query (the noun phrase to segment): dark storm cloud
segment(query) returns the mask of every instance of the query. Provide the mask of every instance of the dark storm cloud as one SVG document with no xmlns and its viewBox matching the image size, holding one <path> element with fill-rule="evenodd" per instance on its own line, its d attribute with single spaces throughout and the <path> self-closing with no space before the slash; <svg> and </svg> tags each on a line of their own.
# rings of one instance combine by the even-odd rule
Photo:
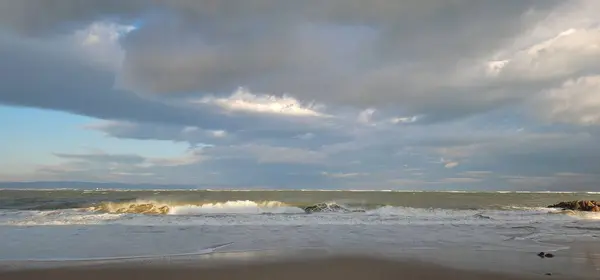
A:
<svg viewBox="0 0 600 280">
<path fill-rule="evenodd" d="M 247 86 L 253 91 L 280 94 L 289 92 L 303 100 L 310 100 L 361 107 L 393 104 L 411 114 L 427 114 L 429 121 L 438 121 L 487 111 L 515 101 L 515 95 L 505 93 L 495 94 L 490 88 L 470 85 L 457 74 L 465 60 L 474 63 L 524 29 L 525 20 L 520 17 L 531 8 L 543 9 L 551 6 L 551 2 L 534 2 L 464 1 L 378 1 L 367 6 L 359 1 L 325 1 L 318 4 L 259 6 L 253 9 L 238 10 L 226 5 L 215 8 L 216 14 L 204 12 L 188 20 L 198 24 L 190 28 L 188 23 L 163 23 L 164 18 L 158 18 L 130 36 L 125 45 L 127 52 L 122 80 L 130 88 L 164 94 L 197 92 L 206 93 L 227 94 L 240 85 Z M 294 10 L 293 15 L 286 19 L 269 14 L 287 14 Z"/>
<path fill-rule="evenodd" d="M 30 36 L 44 36 L 59 33 L 67 33 L 84 25 L 96 20 L 103 20 L 109 17 L 120 19 L 120 17 L 132 17 L 138 15 L 142 11 L 146 9 L 151 2 L 140 0 L 129 0 L 125 1 L 115 0 L 22 0 L 18 1 L 6 0 L 0 0 L 0 25 L 3 29 Z"/>
<path fill-rule="evenodd" d="M 220 130 L 207 130 L 196 127 L 177 125 L 164 125 L 153 123 L 110 122 L 108 123 L 94 124 L 87 127 L 89 129 L 101 131 L 111 137 L 127 139 L 150 140 L 163 140 L 188 143 L 192 146 L 201 144 L 222 145 L 229 145 L 250 142 L 265 145 L 284 145 L 290 147 L 298 147 L 317 148 L 323 145 L 331 144 L 352 139 L 352 136 L 340 128 L 332 127 L 329 130 L 322 127 L 313 127 L 312 132 L 303 132 L 306 131 L 311 131 L 311 127 L 307 126 L 300 128 L 287 129 L 282 127 L 252 127 L 250 124 L 248 128 L 230 131 Z"/>
<path fill-rule="evenodd" d="M 559 134 L 537 135 L 525 136 L 520 138 L 498 141 L 487 147 L 488 151 L 481 151 L 481 167 L 492 167 L 499 172 L 503 172 L 507 174 L 516 174 L 534 176 L 549 176 L 555 173 L 572 173 L 599 174 L 600 166 L 600 150 L 597 145 L 599 137 L 585 133 L 570 134 L 560 133 Z"/>
<path fill-rule="evenodd" d="M 284 116 L 276 118 L 262 114 L 253 114 L 241 112 L 226 115 L 216 107 L 199 103 L 192 104 L 184 100 L 167 100 L 160 98 L 148 98 L 132 92 L 115 88 L 114 73 L 95 67 L 88 62 L 69 56 L 74 50 L 68 45 L 39 44 L 35 41 L 23 40 L 9 36 L 0 36 L 0 70 L 3 74 L 0 86 L 0 103 L 17 106 L 25 106 L 64 111 L 98 118 L 186 126 L 196 126 L 210 130 L 223 130 L 234 131 L 248 128 L 248 123 L 259 122 L 274 129 L 278 126 L 283 134 L 286 130 L 289 136 L 305 132 L 301 125 L 295 126 L 288 125 L 298 122 Z"/>
<path fill-rule="evenodd" d="M 122 85 L 137 91 L 164 94 L 200 92 L 205 93 L 228 94 L 240 86 L 246 86 L 254 91 L 280 95 L 289 92 L 303 100 L 311 100 L 362 107 L 394 104 L 412 114 L 429 114 L 428 121 L 437 121 L 486 111 L 509 102 L 513 97 L 487 98 L 486 91 L 463 86 L 453 75 L 464 61 L 478 59 L 525 29 L 532 18 L 523 18 L 524 14 L 533 9 L 542 14 L 555 5 L 556 1 L 400 1 L 383 0 L 366 3 L 362 1 L 171 1 L 1 1 L 4 28 L 28 34 L 46 33 L 101 19 L 120 19 L 143 22 L 123 42 L 127 54 L 118 80 Z M 481 97 L 472 97 L 476 90 Z"/>
</svg>

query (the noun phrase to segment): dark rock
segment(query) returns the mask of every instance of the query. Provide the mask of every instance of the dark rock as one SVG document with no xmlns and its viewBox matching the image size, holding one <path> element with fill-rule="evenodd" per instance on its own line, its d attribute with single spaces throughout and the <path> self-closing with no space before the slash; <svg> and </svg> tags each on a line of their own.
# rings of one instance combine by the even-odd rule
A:
<svg viewBox="0 0 600 280">
<path fill-rule="evenodd" d="M 314 205 L 305 207 L 303 209 L 306 213 L 325 212 L 339 212 L 343 213 L 358 212 L 366 212 L 363 210 L 356 210 L 348 209 L 337 204 L 333 203 L 319 203 Z"/>
<path fill-rule="evenodd" d="M 549 276 L 553 275 L 551 274 L 553 273 L 547 273 L 544 275 Z"/>
<path fill-rule="evenodd" d="M 475 214 L 474 217 L 481 219 L 492 219 L 491 217 L 483 215 L 484 214 Z"/>
<path fill-rule="evenodd" d="M 550 208 L 560 208 L 564 210 L 584 211 L 595 212 L 600 212 L 600 202 L 599 202 L 592 200 L 575 200 L 577 201 L 573 201 L 561 202 L 553 205 L 547 206 Z"/>
<path fill-rule="evenodd" d="M 346 212 L 347 209 L 336 204 L 319 203 L 314 205 L 310 206 L 304 208 L 304 211 L 308 213 L 321 212 Z"/>
<path fill-rule="evenodd" d="M 541 252 L 537 254 L 539 257 L 544 258 L 545 257 L 545 253 L 543 252 Z"/>
<path fill-rule="evenodd" d="M 546 253 L 544 256 L 547 258 L 553 258 L 554 256 L 554 255 L 550 253 Z"/>
</svg>

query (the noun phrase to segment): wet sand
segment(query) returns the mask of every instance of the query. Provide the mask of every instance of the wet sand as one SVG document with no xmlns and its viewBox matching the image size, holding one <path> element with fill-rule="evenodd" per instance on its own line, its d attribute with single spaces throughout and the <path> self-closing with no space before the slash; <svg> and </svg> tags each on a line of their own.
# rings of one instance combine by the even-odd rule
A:
<svg viewBox="0 0 600 280">
<path fill-rule="evenodd" d="M 161 279 L 237 279 L 252 280 L 281 279 L 292 280 L 321 279 L 336 280 L 393 279 L 397 280 L 424 279 L 466 280 L 473 279 L 501 280 L 532 279 L 594 279 L 592 278 L 579 278 L 570 276 L 507 272 L 493 272 L 474 269 L 472 270 L 456 269 L 419 261 L 396 261 L 369 257 L 349 256 L 288 260 L 231 264 L 222 264 L 209 267 L 202 265 L 180 265 L 172 264 L 138 265 L 131 263 L 51 268 L 4 271 L 0 271 L 0 279 L 7 280 L 35 280 L 39 279 L 58 280 L 77 280 L 81 279 L 92 280 L 142 279 L 146 280 Z"/>
<path fill-rule="evenodd" d="M 530 279 L 600 279 L 600 244 L 593 242 L 568 242 L 564 244 L 568 249 L 555 252 L 553 258 L 540 258 L 536 252 L 523 252 L 507 251 L 438 248 L 434 250 L 405 250 L 399 255 L 392 255 L 379 252 L 336 252 L 323 248 L 308 248 L 293 250 L 280 250 L 221 252 L 197 255 L 167 255 L 157 258 L 111 258 L 99 260 L 89 259 L 81 259 L 77 261 L 52 260 L 40 261 L 0 261 L 0 279 L 32 280 L 43 279 L 56 280 L 133 279 L 138 278 L 146 280 L 159 279 L 237 279 L 252 280 L 273 279 L 308 280 L 325 279 L 329 280 L 388 279 L 442 279 L 446 280 L 479 279 L 497 280 Z"/>
</svg>

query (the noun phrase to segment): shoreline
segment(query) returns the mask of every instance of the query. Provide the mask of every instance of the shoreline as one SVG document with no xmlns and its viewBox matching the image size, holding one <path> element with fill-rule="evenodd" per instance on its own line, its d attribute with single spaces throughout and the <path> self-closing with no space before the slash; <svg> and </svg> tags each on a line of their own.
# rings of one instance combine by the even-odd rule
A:
<svg viewBox="0 0 600 280">
<path fill-rule="evenodd" d="M 461 269 L 444 266 L 435 263 L 409 259 L 405 260 L 394 260 L 370 256 L 352 255 L 322 257 L 308 256 L 275 260 L 263 260 L 255 258 L 252 262 L 241 262 L 235 263 L 223 262 L 219 263 L 185 262 L 177 264 L 169 263 L 160 263 L 146 264 L 131 262 L 116 264 L 81 265 L 64 267 L 29 269 L 7 271 L 0 270 L 0 279 L 15 280 L 31 280 L 35 279 L 66 280 L 85 279 L 89 280 L 102 279 L 125 279 L 142 278 L 146 280 L 159 279 L 223 279 L 242 279 L 246 280 L 263 279 L 284 279 L 295 280 L 318 279 L 346 280 L 371 279 L 444 279 L 451 280 L 488 279 L 492 280 L 543 279 L 593 279 L 584 277 L 557 274 L 547 275 L 543 273 L 532 273 L 509 271 L 500 272 L 488 271 L 482 268 Z"/>
</svg>

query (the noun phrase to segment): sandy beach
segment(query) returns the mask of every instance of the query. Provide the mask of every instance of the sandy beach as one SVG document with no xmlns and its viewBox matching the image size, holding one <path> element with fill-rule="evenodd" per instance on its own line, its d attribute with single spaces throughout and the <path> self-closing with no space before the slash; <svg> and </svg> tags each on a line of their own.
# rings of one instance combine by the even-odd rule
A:
<svg viewBox="0 0 600 280">
<path fill-rule="evenodd" d="M 274 262 L 219 265 L 213 267 L 182 265 L 164 265 L 140 266 L 132 264 L 122 265 L 105 265 L 36 269 L 0 272 L 0 279 L 9 280 L 31 280 L 35 279 L 66 280 L 85 279 L 89 280 L 122 279 L 143 279 L 147 280 L 162 279 L 240 279 L 248 280 L 263 279 L 285 279 L 294 280 L 317 279 L 342 279 L 346 280 L 371 279 L 440 279 L 455 280 L 481 279 L 496 280 L 529 279 L 594 279 L 592 278 L 578 278 L 558 275 L 530 274 L 510 272 L 502 273 L 473 270 L 462 270 L 445 267 L 429 263 L 414 261 L 395 261 L 366 257 L 350 256 L 322 259 L 300 259 Z"/>
</svg>

